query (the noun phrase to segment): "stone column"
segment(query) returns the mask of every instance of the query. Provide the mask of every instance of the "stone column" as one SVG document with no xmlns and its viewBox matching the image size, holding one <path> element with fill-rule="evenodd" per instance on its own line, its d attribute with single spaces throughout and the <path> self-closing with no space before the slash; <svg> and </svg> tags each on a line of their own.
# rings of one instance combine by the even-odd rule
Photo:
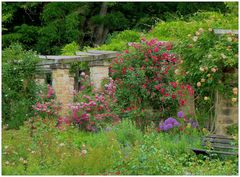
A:
<svg viewBox="0 0 240 177">
<path fill-rule="evenodd" d="M 230 125 L 237 123 L 238 123 L 238 106 L 237 104 L 233 104 L 230 99 L 228 100 L 218 93 L 217 92 L 215 107 L 216 120 L 215 123 L 215 130 L 216 134 L 225 135 L 226 135 L 226 128 Z"/>
<path fill-rule="evenodd" d="M 68 111 L 68 104 L 73 102 L 74 83 L 74 78 L 69 72 L 69 66 L 65 65 L 60 65 L 62 66 L 53 67 L 52 74 L 52 85 L 55 91 L 56 97 L 57 97 L 57 101 L 61 103 L 62 105 L 62 109 L 61 114 L 65 116 Z"/>
<path fill-rule="evenodd" d="M 35 77 L 35 82 L 39 84 L 45 84 L 46 82 L 45 83 L 46 79 L 46 75 L 43 73 L 39 74 L 38 73 Z"/>
<path fill-rule="evenodd" d="M 93 84 L 93 85 L 97 92 L 100 92 L 104 89 L 101 86 L 101 84 L 104 79 L 109 77 L 109 65 L 111 65 L 107 62 L 101 61 L 93 61 L 95 62 L 91 62 L 89 63 L 90 71 L 90 79 Z"/>
</svg>

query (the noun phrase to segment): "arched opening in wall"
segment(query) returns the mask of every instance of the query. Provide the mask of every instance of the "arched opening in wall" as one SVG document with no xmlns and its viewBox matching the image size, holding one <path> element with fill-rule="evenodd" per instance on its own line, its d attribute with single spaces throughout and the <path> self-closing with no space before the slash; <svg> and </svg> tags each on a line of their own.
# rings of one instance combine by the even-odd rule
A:
<svg viewBox="0 0 240 177">
<path fill-rule="evenodd" d="M 46 84 L 48 84 L 52 86 L 52 73 L 46 73 Z"/>
</svg>

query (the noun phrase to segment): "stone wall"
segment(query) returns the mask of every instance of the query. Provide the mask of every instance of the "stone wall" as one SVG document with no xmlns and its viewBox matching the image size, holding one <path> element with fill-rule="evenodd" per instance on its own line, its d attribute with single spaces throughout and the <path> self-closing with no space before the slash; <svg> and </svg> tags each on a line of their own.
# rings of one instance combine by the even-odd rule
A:
<svg viewBox="0 0 240 177">
<path fill-rule="evenodd" d="M 217 93 L 217 98 L 215 106 L 216 121 L 215 126 L 215 132 L 216 134 L 225 135 L 226 133 L 226 128 L 230 125 L 237 123 L 238 123 L 238 106 L 237 104 L 233 104 L 230 100 L 225 99 L 222 95 L 218 94 Z"/>
<path fill-rule="evenodd" d="M 35 77 L 35 79 L 36 83 L 41 84 L 45 84 L 46 80 L 45 74 L 37 74 Z"/>
<path fill-rule="evenodd" d="M 63 68 L 52 69 L 52 85 L 55 91 L 55 92 L 57 99 L 58 102 L 62 103 L 62 112 L 61 110 L 62 115 L 67 113 L 68 108 L 68 104 L 73 102 L 74 83 L 74 77 L 69 73 L 69 69 Z"/>
</svg>

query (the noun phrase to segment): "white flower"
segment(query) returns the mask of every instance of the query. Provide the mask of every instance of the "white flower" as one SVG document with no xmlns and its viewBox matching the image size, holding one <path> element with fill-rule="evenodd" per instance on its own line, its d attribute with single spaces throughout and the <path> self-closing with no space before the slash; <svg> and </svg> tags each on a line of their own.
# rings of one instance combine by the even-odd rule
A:
<svg viewBox="0 0 240 177">
<path fill-rule="evenodd" d="M 197 82 L 197 87 L 200 87 L 201 86 L 201 82 Z"/>
<path fill-rule="evenodd" d="M 87 150 L 83 150 L 80 152 L 84 155 L 87 154 Z"/>
<path fill-rule="evenodd" d="M 204 29 L 203 28 L 199 28 L 199 32 L 202 32 L 200 33 L 204 32 Z"/>
<path fill-rule="evenodd" d="M 28 163 L 27 160 L 24 160 L 23 163 L 26 164 Z"/>
<path fill-rule="evenodd" d="M 205 81 L 204 77 L 202 80 L 201 78 L 201 82 L 205 82 Z"/>
<path fill-rule="evenodd" d="M 202 72 L 205 70 L 203 69 L 205 68 L 201 67 L 198 69 Z"/>
<path fill-rule="evenodd" d="M 200 34 L 198 31 L 194 34 L 197 36 L 201 35 Z"/>
<path fill-rule="evenodd" d="M 207 77 L 211 77 L 211 74 L 208 74 Z"/>
<path fill-rule="evenodd" d="M 9 165 L 9 161 L 6 161 L 5 164 L 8 165 Z"/>
<path fill-rule="evenodd" d="M 61 147 L 62 147 L 66 144 L 62 143 L 58 145 L 60 146 Z"/>
<path fill-rule="evenodd" d="M 205 101 L 209 100 L 209 97 L 205 96 L 204 99 Z"/>
<path fill-rule="evenodd" d="M 208 58 L 212 58 L 212 55 L 210 54 L 209 53 Z"/>
<path fill-rule="evenodd" d="M 222 53 L 221 52 L 221 56 L 223 59 L 228 58 Z"/>
<path fill-rule="evenodd" d="M 3 147 L 6 149 L 8 149 L 8 146 Z"/>
<path fill-rule="evenodd" d="M 18 160 L 23 161 L 24 159 L 22 157 Z"/>
<path fill-rule="evenodd" d="M 226 39 L 230 42 L 232 42 L 232 38 L 230 37 L 229 37 Z"/>
<path fill-rule="evenodd" d="M 180 74 L 180 70 L 178 69 L 176 69 L 175 72 L 176 75 L 179 75 Z"/>
<path fill-rule="evenodd" d="M 86 75 L 85 72 L 83 72 L 79 75 L 84 76 Z"/>
<path fill-rule="evenodd" d="M 196 36 L 195 37 L 194 35 L 193 40 L 195 43 L 198 39 L 198 37 Z"/>
<path fill-rule="evenodd" d="M 208 31 L 212 32 L 214 30 L 211 28 L 209 28 Z"/>
<path fill-rule="evenodd" d="M 217 70 L 216 68 L 211 68 L 211 70 L 214 74 Z"/>
</svg>

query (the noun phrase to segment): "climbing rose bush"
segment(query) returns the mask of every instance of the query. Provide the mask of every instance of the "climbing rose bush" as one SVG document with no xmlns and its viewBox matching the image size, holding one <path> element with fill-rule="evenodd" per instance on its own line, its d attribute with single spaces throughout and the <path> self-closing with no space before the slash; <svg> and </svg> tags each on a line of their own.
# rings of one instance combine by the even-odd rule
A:
<svg viewBox="0 0 240 177">
<path fill-rule="evenodd" d="M 56 98 L 54 90 L 49 84 L 47 87 L 47 90 L 39 94 L 39 96 L 38 100 L 35 105 L 32 106 L 35 112 L 35 117 L 39 117 L 43 119 L 46 118 L 58 118 L 59 116 L 59 112 L 61 108 L 61 107 L 60 103 L 57 102 L 55 98 Z"/>
<path fill-rule="evenodd" d="M 107 123 L 117 124 L 120 120 L 118 116 L 111 111 L 111 103 L 115 102 L 116 100 L 114 94 L 115 96 L 115 91 L 116 87 L 112 79 L 110 77 L 109 83 L 105 85 L 105 91 L 101 93 L 95 93 L 94 90 L 90 93 L 89 92 L 90 89 L 92 84 L 90 82 L 89 76 L 82 72 L 81 77 L 82 85 L 81 89 L 79 93 L 75 94 L 75 103 L 71 104 L 69 104 L 70 112 L 69 118 L 63 118 L 59 119 L 59 123 L 66 122 L 71 122 L 83 130 L 96 132 L 99 128 L 103 128 Z"/>
<path fill-rule="evenodd" d="M 129 112 L 138 110 L 142 113 L 146 109 L 150 108 L 161 112 L 161 117 L 163 118 L 177 112 L 178 107 L 186 105 L 187 96 L 194 94 L 194 91 L 190 85 L 177 82 L 175 78 L 175 74 L 177 71 L 178 59 L 172 51 L 172 45 L 169 43 L 159 41 L 155 39 L 148 41 L 142 38 L 141 43 L 132 43 L 130 49 L 121 54 L 118 55 L 111 65 L 111 74 L 116 84 L 116 88 L 115 97 L 117 101 L 117 105 L 121 107 L 122 112 Z M 137 114 L 135 118 L 140 117 Z"/>
</svg>

